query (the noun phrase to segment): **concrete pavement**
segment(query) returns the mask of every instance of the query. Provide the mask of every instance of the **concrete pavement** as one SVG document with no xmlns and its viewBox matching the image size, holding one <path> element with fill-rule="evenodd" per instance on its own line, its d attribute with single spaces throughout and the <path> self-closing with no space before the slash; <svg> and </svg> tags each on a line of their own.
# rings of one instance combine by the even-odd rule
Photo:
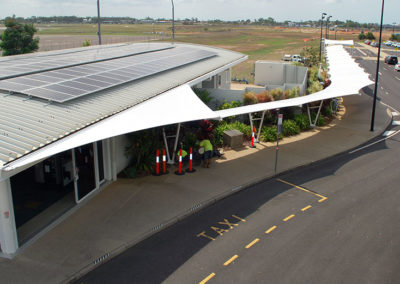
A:
<svg viewBox="0 0 400 284">
<path fill-rule="evenodd" d="M 213 163 L 211 169 L 198 168 L 196 173 L 179 176 L 172 174 L 159 177 L 150 176 L 133 180 L 121 179 L 111 184 L 47 233 L 21 252 L 12 260 L 0 259 L 1 283 L 59 283 L 72 281 L 108 259 L 143 239 L 203 207 L 239 189 L 274 175 L 275 143 L 258 144 L 256 150 L 246 147 L 238 151 L 226 151 L 223 158 Z M 280 144 L 278 172 L 282 172 L 323 159 L 353 148 L 381 134 L 390 123 L 391 119 L 386 108 L 380 104 L 377 105 L 375 132 L 371 133 L 369 127 L 371 112 L 371 99 L 367 96 L 352 96 L 344 98 L 345 111 L 327 127 L 315 129 L 292 138 L 285 138 Z"/>
</svg>

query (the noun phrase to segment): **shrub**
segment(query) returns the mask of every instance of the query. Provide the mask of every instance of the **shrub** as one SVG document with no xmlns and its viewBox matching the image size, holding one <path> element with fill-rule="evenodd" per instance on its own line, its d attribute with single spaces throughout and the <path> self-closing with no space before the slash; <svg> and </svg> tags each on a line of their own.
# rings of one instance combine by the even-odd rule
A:
<svg viewBox="0 0 400 284">
<path fill-rule="evenodd" d="M 319 126 L 324 126 L 326 123 L 325 118 L 321 115 L 319 115 L 316 125 Z M 311 114 L 312 119 L 313 123 L 315 120 L 316 114 L 315 112 Z"/>
<path fill-rule="evenodd" d="M 332 115 L 332 111 L 330 107 L 331 106 L 325 106 L 322 110 L 322 114 L 326 116 L 331 117 Z"/>
<path fill-rule="evenodd" d="M 286 120 L 283 122 L 283 126 L 282 131 L 284 136 L 291 136 L 296 135 L 300 133 L 300 128 L 296 123 L 295 121 L 291 120 Z"/>
<path fill-rule="evenodd" d="M 260 139 L 260 140 L 264 142 L 273 142 L 277 140 L 277 127 L 275 126 L 264 126 L 261 132 Z M 282 134 L 281 133 L 278 137 L 283 138 Z"/>
<path fill-rule="evenodd" d="M 86 39 L 86 40 L 82 42 L 82 46 L 85 47 L 91 46 L 91 41 L 88 39 Z"/>
<path fill-rule="evenodd" d="M 216 109 L 221 110 L 233 108 L 239 107 L 243 104 L 241 102 L 237 101 L 232 101 L 230 102 L 224 101 L 224 103 Z"/>
<path fill-rule="evenodd" d="M 258 102 L 257 99 L 257 98 L 254 92 L 246 92 L 243 96 L 243 104 L 246 105 L 256 104 Z"/>
<path fill-rule="evenodd" d="M 295 98 L 300 96 L 300 88 L 298 87 L 296 87 L 289 90 L 288 98 Z"/>
<path fill-rule="evenodd" d="M 271 96 L 273 97 L 274 101 L 276 101 L 284 99 L 284 93 L 282 89 L 278 88 L 276 89 L 274 89 L 270 91 Z"/>
<path fill-rule="evenodd" d="M 305 114 L 299 114 L 294 117 L 294 120 L 301 130 L 306 130 L 310 129 L 310 125 L 308 116 Z"/>
<path fill-rule="evenodd" d="M 268 90 L 266 90 L 256 95 L 258 103 L 262 103 L 269 102 L 273 101 L 273 97 L 269 94 Z"/>
<path fill-rule="evenodd" d="M 307 93 L 310 94 L 318 92 L 322 90 L 323 88 L 323 87 L 319 81 L 314 81 L 307 89 Z"/>
<path fill-rule="evenodd" d="M 208 105 L 211 101 L 213 99 L 210 94 L 207 90 L 194 89 L 194 91 L 199 98 L 201 99 L 204 104 Z"/>
</svg>

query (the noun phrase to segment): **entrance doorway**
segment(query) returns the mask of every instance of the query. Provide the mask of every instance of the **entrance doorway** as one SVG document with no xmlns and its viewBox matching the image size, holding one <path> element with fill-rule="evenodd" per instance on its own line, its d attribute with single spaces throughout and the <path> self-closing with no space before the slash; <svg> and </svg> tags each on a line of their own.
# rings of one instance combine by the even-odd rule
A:
<svg viewBox="0 0 400 284">
<path fill-rule="evenodd" d="M 78 147 L 73 150 L 73 155 L 75 170 L 75 198 L 77 203 L 78 203 L 95 190 L 98 189 L 101 183 L 104 182 L 104 163 L 103 144 L 101 140 L 97 142 L 88 144 Z"/>
<path fill-rule="evenodd" d="M 101 140 L 53 156 L 17 174 L 10 178 L 18 240 L 20 246 L 57 219 L 96 190 L 99 189 L 101 184 L 105 182 L 105 169 L 107 169 L 104 158 L 108 150 Z"/>
</svg>

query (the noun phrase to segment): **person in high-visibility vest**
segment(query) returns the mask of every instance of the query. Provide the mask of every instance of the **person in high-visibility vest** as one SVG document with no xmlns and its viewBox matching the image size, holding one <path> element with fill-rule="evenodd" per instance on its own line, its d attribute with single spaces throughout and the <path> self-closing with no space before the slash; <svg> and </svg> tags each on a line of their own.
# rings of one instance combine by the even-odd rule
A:
<svg viewBox="0 0 400 284">
<path fill-rule="evenodd" d="M 203 147 L 204 149 L 204 161 L 203 166 L 204 168 L 208 168 L 210 167 L 213 150 L 213 147 L 209 139 L 203 139 L 200 143 L 200 147 Z"/>
<path fill-rule="evenodd" d="M 181 143 L 182 155 L 182 163 L 186 165 L 189 160 L 189 157 L 187 151 L 186 152 L 183 148 L 183 143 Z M 180 151 L 177 151 L 177 160 L 179 160 Z"/>
</svg>

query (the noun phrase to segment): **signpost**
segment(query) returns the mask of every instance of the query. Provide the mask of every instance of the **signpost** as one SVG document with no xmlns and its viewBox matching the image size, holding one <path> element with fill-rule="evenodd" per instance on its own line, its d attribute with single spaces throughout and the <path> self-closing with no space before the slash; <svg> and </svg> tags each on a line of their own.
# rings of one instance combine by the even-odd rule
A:
<svg viewBox="0 0 400 284">
<path fill-rule="evenodd" d="M 278 156 L 279 148 L 279 137 L 282 132 L 282 126 L 283 114 L 278 114 L 277 131 L 277 140 L 276 151 L 275 168 L 275 174 L 277 171 Z"/>
</svg>

